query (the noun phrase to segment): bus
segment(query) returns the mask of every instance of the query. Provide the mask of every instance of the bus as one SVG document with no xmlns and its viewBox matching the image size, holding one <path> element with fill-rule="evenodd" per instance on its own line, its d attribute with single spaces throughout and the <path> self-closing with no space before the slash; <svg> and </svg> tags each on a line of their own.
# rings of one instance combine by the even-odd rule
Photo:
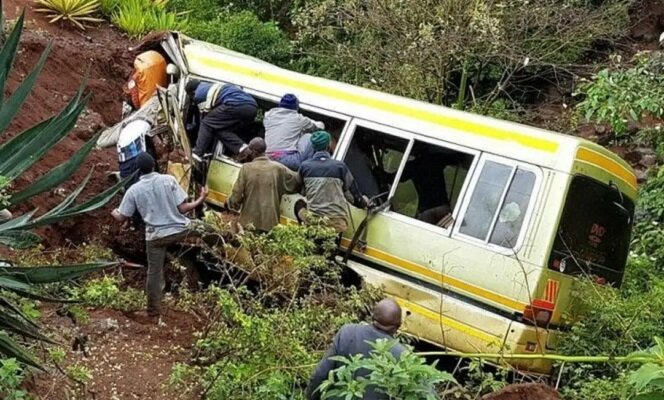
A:
<svg viewBox="0 0 664 400">
<path fill-rule="evenodd" d="M 189 79 L 236 84 L 255 97 L 262 113 L 277 105 L 282 94 L 295 93 L 300 100 L 301 114 L 325 123 L 335 142 L 333 157 L 347 164 L 364 194 L 373 199 L 377 207 L 368 211 L 348 205 L 351 219 L 339 245 L 339 260 L 370 285 L 378 286 L 401 305 L 405 314 L 402 330 L 416 338 L 458 352 L 545 354 L 554 352 L 565 313 L 570 310 L 573 282 L 581 276 L 603 284 L 619 286 L 624 274 L 637 195 L 637 179 L 627 163 L 604 147 L 580 138 L 474 114 L 286 70 L 257 59 L 172 32 L 161 40 L 161 51 L 169 58 L 172 86 L 164 102 L 171 131 L 186 157 L 169 165 L 169 171 L 189 186 L 191 136 L 186 133 L 184 118 L 187 100 L 184 88 Z M 223 208 L 241 166 L 218 145 L 207 169 L 208 203 Z M 551 361 L 529 359 L 509 361 L 519 369 L 546 374 L 551 372 Z M 300 195 L 292 195 L 282 198 L 282 223 L 296 221 L 293 208 Z"/>
</svg>

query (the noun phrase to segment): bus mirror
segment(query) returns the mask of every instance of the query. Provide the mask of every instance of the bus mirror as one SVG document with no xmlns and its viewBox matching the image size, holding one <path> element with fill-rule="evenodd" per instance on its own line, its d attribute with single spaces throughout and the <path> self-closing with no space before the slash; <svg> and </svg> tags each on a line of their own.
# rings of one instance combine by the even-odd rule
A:
<svg viewBox="0 0 664 400">
<path fill-rule="evenodd" d="M 504 223 L 512 223 L 517 221 L 521 215 L 521 210 L 519 205 L 515 202 L 511 202 L 504 206 L 500 213 L 499 218 L 499 222 Z"/>
</svg>

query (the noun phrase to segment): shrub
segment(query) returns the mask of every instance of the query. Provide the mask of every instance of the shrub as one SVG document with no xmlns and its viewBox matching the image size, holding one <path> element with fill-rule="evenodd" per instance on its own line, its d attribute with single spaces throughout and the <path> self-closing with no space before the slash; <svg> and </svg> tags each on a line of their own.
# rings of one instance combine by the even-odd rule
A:
<svg viewBox="0 0 664 400">
<path fill-rule="evenodd" d="M 123 290 L 119 287 L 120 282 L 119 278 L 108 276 L 90 280 L 85 282 L 82 287 L 71 289 L 74 298 L 79 299 L 89 306 L 116 309 L 122 311 L 136 311 L 144 308 L 146 300 L 143 292 L 137 289 L 129 287 Z"/>
<path fill-rule="evenodd" d="M 99 6 L 101 14 L 107 18 L 110 19 L 113 14 L 117 9 L 121 3 L 121 0 L 99 0 L 99 2 L 100 6 Z"/>
<path fill-rule="evenodd" d="M 112 15 L 111 20 L 113 24 L 133 38 L 139 38 L 152 31 L 173 30 L 180 30 L 186 28 L 187 22 L 183 15 L 168 11 L 166 0 L 123 0 Z"/>
<path fill-rule="evenodd" d="M 361 355 L 354 355 L 349 358 L 343 357 L 334 357 L 335 361 L 342 363 L 341 367 L 333 371 L 327 381 L 322 384 L 320 388 L 322 400 L 339 398 L 354 399 L 361 399 L 366 392 L 368 387 L 390 399 L 417 399 L 436 400 L 435 385 L 445 382 L 456 382 L 450 373 L 438 371 L 435 367 L 435 363 L 431 365 L 426 364 L 425 360 L 410 351 L 405 352 L 397 360 L 389 350 L 396 344 L 394 340 L 380 339 L 370 344 L 373 349 L 370 356 L 365 358 Z M 367 376 L 357 376 L 360 370 L 367 372 Z"/>
<path fill-rule="evenodd" d="M 61 20 L 69 22 L 81 29 L 85 29 L 84 22 L 100 22 L 101 20 L 92 16 L 99 8 L 99 0 L 37 0 L 39 7 L 36 11 L 44 13 L 51 19 L 50 22 L 53 23 Z"/>
<path fill-rule="evenodd" d="M 25 375 L 24 371 L 14 358 L 10 358 L 1 360 L 0 361 L 0 397 L 5 400 L 27 400 L 31 398 L 26 391 L 21 388 Z"/>
<path fill-rule="evenodd" d="M 239 52 L 253 56 L 272 63 L 284 65 L 289 61 L 292 48 L 290 42 L 274 22 L 261 22 L 256 15 L 248 11 L 227 14 L 210 21 L 202 21 L 198 20 L 190 25 L 187 33 L 197 39 L 217 44 Z"/>
<path fill-rule="evenodd" d="M 639 122 L 643 116 L 648 115 L 659 118 L 664 117 L 664 108 L 662 104 L 664 100 L 664 77 L 661 72 L 664 65 L 664 59 L 660 57 L 652 57 L 645 53 L 639 53 L 634 58 L 635 65 L 631 68 L 625 69 L 619 68 L 602 70 L 589 81 L 584 82 L 579 88 L 576 95 L 584 95 L 584 100 L 577 105 L 577 109 L 587 120 L 599 123 L 608 123 L 617 137 L 625 136 L 630 121 Z"/>
</svg>

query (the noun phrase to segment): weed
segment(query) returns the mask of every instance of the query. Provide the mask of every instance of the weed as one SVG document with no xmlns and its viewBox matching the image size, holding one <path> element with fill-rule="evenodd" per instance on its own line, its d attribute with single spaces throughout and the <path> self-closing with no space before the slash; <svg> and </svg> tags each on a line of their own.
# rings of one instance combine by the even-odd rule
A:
<svg viewBox="0 0 664 400">
<path fill-rule="evenodd" d="M 99 10 L 99 0 L 37 0 L 39 7 L 36 11 L 44 13 L 51 19 L 50 22 L 53 23 L 59 21 L 67 21 L 80 29 L 85 30 L 84 22 L 100 22 L 101 20 L 92 16 Z"/>
<path fill-rule="evenodd" d="M 75 364 L 68 367 L 66 371 L 69 378 L 78 383 L 85 386 L 94 378 L 90 370 L 86 366 L 79 364 Z"/>
<path fill-rule="evenodd" d="M 25 373 L 23 369 L 14 358 L 0 359 L 0 397 L 5 400 L 25 400 L 32 399 L 25 390 L 21 388 L 23 380 L 25 379 Z"/>
<path fill-rule="evenodd" d="M 70 289 L 74 298 L 78 298 L 90 306 L 108 308 L 124 311 L 133 311 L 141 309 L 145 307 L 145 296 L 143 292 L 130 287 L 123 290 L 118 286 L 121 282 L 119 278 L 110 276 L 104 276 L 104 277 L 87 281 L 82 287 Z"/>
<path fill-rule="evenodd" d="M 66 354 L 65 350 L 63 348 L 59 347 L 48 348 L 48 353 L 51 360 L 53 362 L 57 364 L 62 362 L 65 360 Z"/>
</svg>

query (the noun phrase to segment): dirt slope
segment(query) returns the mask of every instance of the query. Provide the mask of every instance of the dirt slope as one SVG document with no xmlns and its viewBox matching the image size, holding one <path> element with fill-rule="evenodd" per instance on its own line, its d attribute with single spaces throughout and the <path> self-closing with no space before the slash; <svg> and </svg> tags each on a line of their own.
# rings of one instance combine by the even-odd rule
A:
<svg viewBox="0 0 664 400">
<path fill-rule="evenodd" d="M 132 43 L 107 24 L 81 33 L 50 23 L 41 15 L 33 11 L 32 1 L 4 0 L 3 5 L 7 20 L 15 19 L 23 7 L 27 7 L 27 17 L 19 55 L 7 85 L 7 94 L 11 93 L 31 70 L 48 44 L 52 42 L 52 50 L 38 81 L 22 110 L 2 139 L 6 139 L 44 119 L 60 111 L 82 83 L 88 70 L 88 87 L 93 97 L 74 131 L 64 139 L 33 168 L 15 181 L 15 188 L 20 189 L 68 158 L 101 127 L 115 123 L 121 116 L 121 87 L 131 71 L 132 55 L 127 51 Z M 113 149 L 102 151 L 94 151 L 77 173 L 55 193 L 47 193 L 39 196 L 35 201 L 11 210 L 17 214 L 37 207 L 44 211 L 56 204 L 86 176 L 92 167 L 96 167 L 92 179 L 81 199 L 101 191 L 108 186 L 106 171 L 116 168 L 117 164 Z M 111 223 L 107 210 L 44 229 L 41 233 L 47 245 L 60 245 L 69 240 L 75 242 L 88 241 Z"/>
</svg>

